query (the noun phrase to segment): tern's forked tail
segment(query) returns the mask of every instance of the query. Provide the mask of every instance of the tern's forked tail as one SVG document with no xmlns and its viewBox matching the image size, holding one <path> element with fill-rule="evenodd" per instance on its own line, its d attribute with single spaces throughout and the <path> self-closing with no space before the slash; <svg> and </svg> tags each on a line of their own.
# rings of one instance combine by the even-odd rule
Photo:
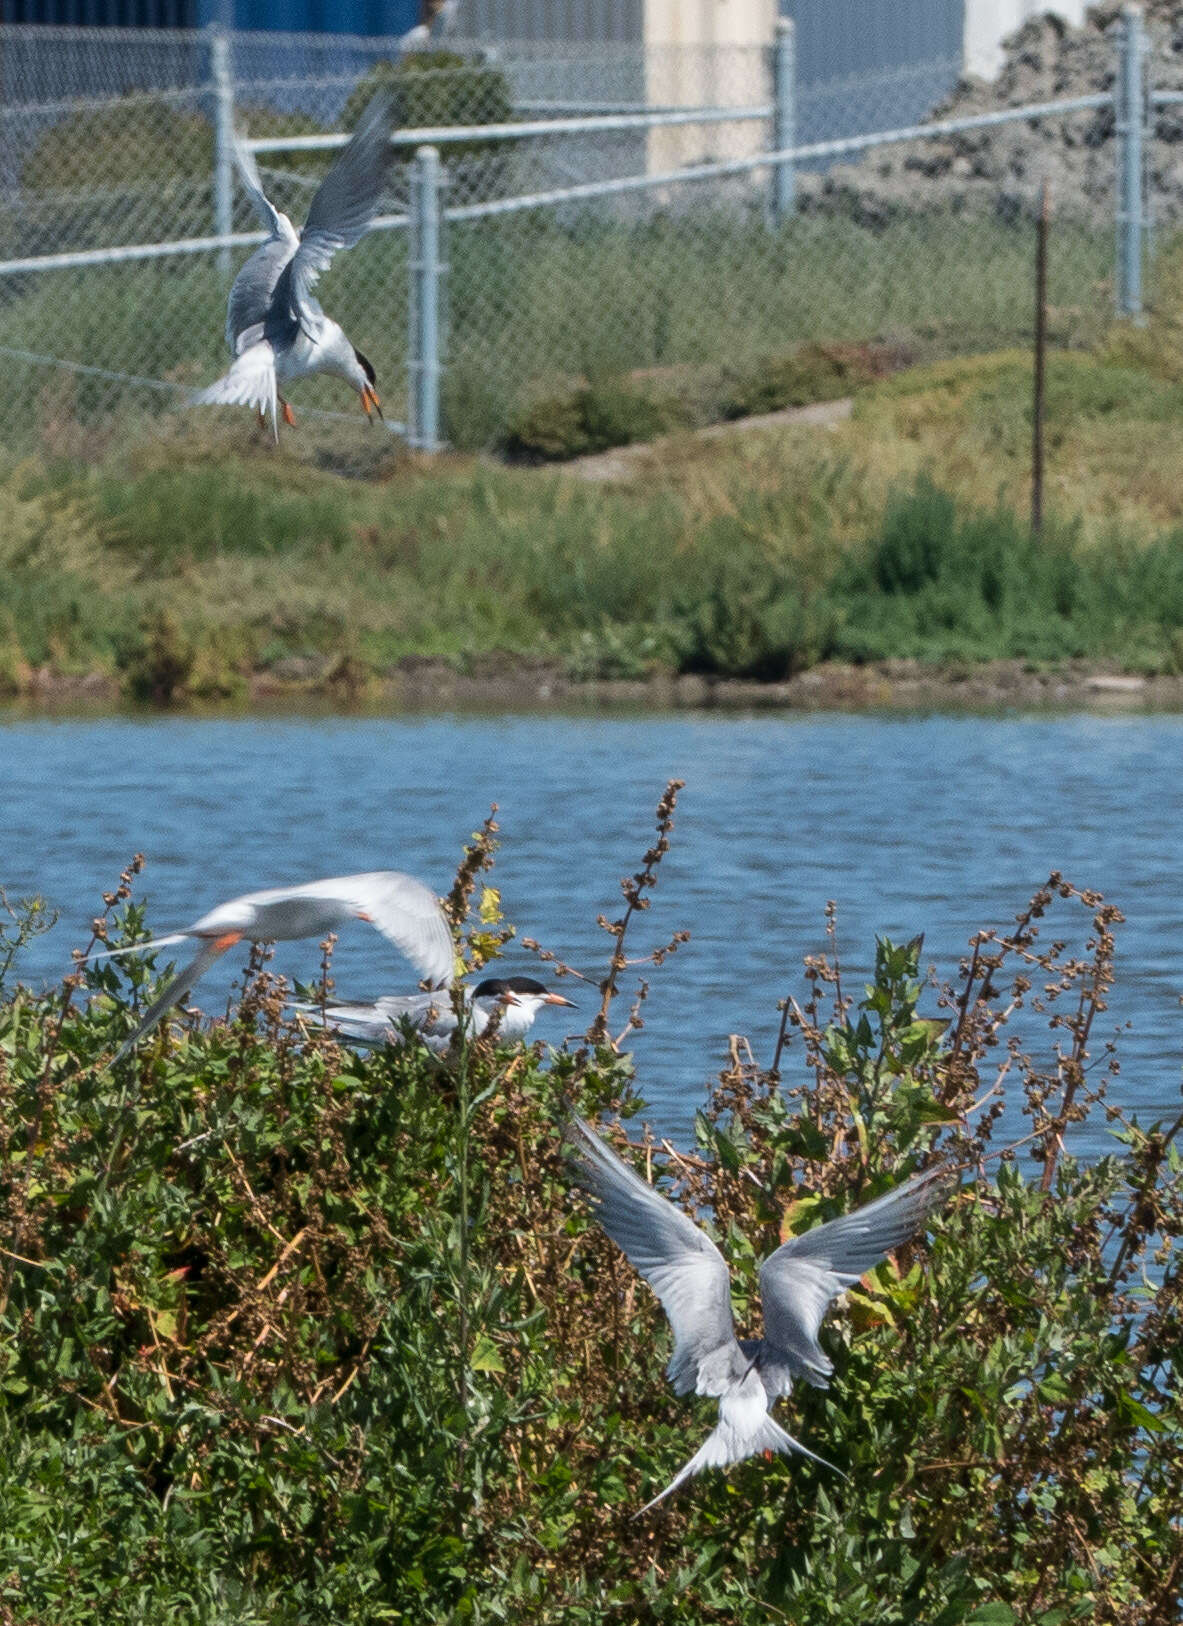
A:
<svg viewBox="0 0 1183 1626">
<path fill-rule="evenodd" d="M 261 339 L 241 351 L 226 374 L 212 385 L 190 397 L 190 405 L 243 405 L 253 407 L 264 420 L 269 413 L 274 436 L 278 443 L 278 404 L 274 349 L 269 341 Z"/>
<path fill-rule="evenodd" d="M 186 991 L 232 944 L 240 939 L 239 935 L 230 934 L 226 937 L 202 941 L 198 953 L 166 986 L 144 1014 L 135 1030 L 125 1041 L 112 1059 L 112 1067 L 123 1059 L 146 1033 L 150 1031 L 167 1011 L 178 1002 Z"/>
<path fill-rule="evenodd" d="M 720 1421 L 699 1450 L 664 1489 L 633 1516 L 640 1517 L 666 1498 L 689 1478 L 710 1467 L 723 1467 L 765 1452 L 780 1454 L 798 1453 L 845 1477 L 834 1465 L 810 1450 L 788 1433 L 765 1411 L 753 1428 L 745 1418 L 739 1427 L 728 1411 L 728 1397 L 724 1397 L 720 1407 Z"/>
</svg>

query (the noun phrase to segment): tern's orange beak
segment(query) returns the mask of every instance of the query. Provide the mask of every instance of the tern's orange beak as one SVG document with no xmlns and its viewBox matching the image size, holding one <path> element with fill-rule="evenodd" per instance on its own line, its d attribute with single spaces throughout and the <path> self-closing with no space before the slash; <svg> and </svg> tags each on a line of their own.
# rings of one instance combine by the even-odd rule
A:
<svg viewBox="0 0 1183 1626">
<path fill-rule="evenodd" d="M 545 996 L 544 1003 L 572 1008 L 576 1008 L 575 1003 L 557 993 L 551 992 Z"/>
<path fill-rule="evenodd" d="M 379 398 L 373 388 L 367 384 L 363 388 L 360 393 L 362 405 L 367 417 L 371 418 L 372 411 L 376 411 L 380 419 L 384 419 Z"/>
</svg>

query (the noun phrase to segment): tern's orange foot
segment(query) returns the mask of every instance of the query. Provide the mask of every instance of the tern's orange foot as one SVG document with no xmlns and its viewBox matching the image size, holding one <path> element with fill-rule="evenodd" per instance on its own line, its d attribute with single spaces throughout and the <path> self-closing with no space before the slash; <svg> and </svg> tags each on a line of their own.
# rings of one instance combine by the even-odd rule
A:
<svg viewBox="0 0 1183 1626">
<path fill-rule="evenodd" d="M 295 427 L 296 421 L 294 413 L 289 404 L 286 400 L 281 400 L 282 414 L 283 420 L 288 427 Z"/>
<path fill-rule="evenodd" d="M 774 1452 L 770 1449 L 766 1449 L 762 1452 L 765 1462 L 772 1462 L 774 1459 Z"/>
</svg>

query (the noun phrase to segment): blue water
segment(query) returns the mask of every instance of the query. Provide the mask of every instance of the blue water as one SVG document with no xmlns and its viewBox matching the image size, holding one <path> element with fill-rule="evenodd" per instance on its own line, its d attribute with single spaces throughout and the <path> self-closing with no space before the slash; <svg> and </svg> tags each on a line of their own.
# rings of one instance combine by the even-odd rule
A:
<svg viewBox="0 0 1183 1626">
<path fill-rule="evenodd" d="M 687 780 L 660 885 L 628 946 L 636 953 L 687 927 L 693 940 L 652 979 L 644 1031 L 633 1039 L 640 1085 L 661 1131 L 683 1139 L 735 1032 L 749 1036 L 757 1058 L 771 1058 L 782 995 L 803 992 L 801 954 L 824 949 L 824 902 L 838 902 L 840 944 L 852 984 L 869 968 L 876 932 L 902 940 L 923 929 L 925 960 L 950 976 L 977 927 L 1006 925 L 1053 867 L 1120 905 L 1129 922 L 1118 933 L 1118 988 L 1095 1029 L 1095 1052 L 1120 1023 L 1123 1066 L 1112 1097 L 1147 1120 L 1178 1110 L 1183 1039 L 1183 941 L 1178 927 L 1183 886 L 1183 719 L 1174 716 L 964 717 L 680 715 L 634 718 L 120 719 L 0 722 L 0 882 L 12 897 L 39 891 L 63 914 L 58 928 L 27 950 L 20 971 L 34 985 L 58 977 L 133 850 L 149 858 L 141 883 L 157 933 L 186 924 L 218 901 L 257 887 L 374 868 L 401 867 L 446 890 L 464 840 L 496 800 L 504 839 L 496 873 L 509 919 L 572 964 L 598 979 L 611 946 L 594 919 L 619 912 L 619 877 L 636 867 L 651 836 L 654 804 L 668 777 Z M 411 986 L 391 947 L 361 924 L 343 934 L 334 963 L 339 994 L 361 997 Z M 314 944 L 280 944 L 275 968 L 307 978 L 317 965 Z M 210 1013 L 222 1009 L 233 977 L 230 966 L 201 983 L 199 1002 Z M 545 1012 L 535 1032 L 558 1044 L 568 1012 Z M 1102 1125 L 1076 1145 L 1088 1153 L 1108 1145 Z M 1032 1017 L 1026 1030 L 1039 1055 L 1051 1045 Z M 588 1020 L 595 991 L 568 986 Z M 511 970 L 535 969 L 521 949 L 510 951 Z M 1085 919 L 1066 911 L 1054 936 Z"/>
</svg>

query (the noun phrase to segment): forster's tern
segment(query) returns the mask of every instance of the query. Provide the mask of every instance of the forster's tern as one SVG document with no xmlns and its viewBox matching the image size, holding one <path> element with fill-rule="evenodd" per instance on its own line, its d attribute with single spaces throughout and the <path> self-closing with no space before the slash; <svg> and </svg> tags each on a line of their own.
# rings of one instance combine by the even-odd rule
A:
<svg viewBox="0 0 1183 1626">
<path fill-rule="evenodd" d="M 446 1054 L 460 1025 L 450 994 L 423 992 L 404 996 L 386 996 L 368 1004 L 330 1004 L 323 1007 L 304 1001 L 294 1007 L 324 1025 L 344 1040 L 365 1045 L 403 1044 L 408 1024 L 428 1049 L 439 1055 Z M 491 978 L 481 981 L 467 996 L 467 1027 L 474 1036 L 481 1036 L 499 1011 L 497 1038 L 506 1043 L 516 1043 L 525 1037 L 543 1005 L 572 1007 L 572 1002 L 531 977 L 517 976 L 505 979 Z"/>
<path fill-rule="evenodd" d="M 641 1513 L 655 1506 L 687 1479 L 707 1467 L 724 1466 L 760 1453 L 799 1453 L 832 1467 L 787 1433 L 768 1413 L 775 1399 L 790 1392 L 795 1376 L 824 1389 L 833 1366 L 816 1340 L 822 1320 L 834 1297 L 923 1227 L 927 1215 L 950 1195 L 951 1179 L 941 1171 L 919 1176 L 859 1209 L 793 1237 L 764 1261 L 759 1272 L 765 1337 L 737 1340 L 734 1332 L 728 1267 L 714 1243 L 686 1214 L 638 1177 L 582 1119 L 572 1116 L 567 1133 L 599 1222 L 653 1289 L 667 1314 L 676 1342 L 666 1371 L 676 1393 L 719 1396 L 719 1422 L 702 1447 Z"/>
<path fill-rule="evenodd" d="M 196 955 L 164 988 L 112 1060 L 120 1061 L 225 951 L 244 939 L 253 942 L 324 936 L 352 918 L 367 921 L 397 946 L 425 980 L 437 985 L 449 985 L 454 973 L 454 948 L 450 929 L 436 896 L 420 881 L 399 871 L 362 873 L 255 892 L 221 904 L 186 929 L 142 943 L 89 955 L 90 960 L 147 952 L 196 937 L 201 945 Z"/>
<path fill-rule="evenodd" d="M 381 92 L 367 106 L 351 138 L 317 190 L 301 233 L 265 196 L 253 154 L 236 140 L 235 153 L 246 191 L 270 235 L 239 271 L 229 294 L 226 339 L 234 359 L 230 370 L 217 382 L 191 397 L 192 404 L 229 404 L 253 406 L 263 421 L 269 411 L 278 440 L 277 406 L 290 426 L 295 418 L 277 386 L 316 372 L 339 376 L 357 390 L 368 418 L 374 409 L 381 416 L 373 366 L 352 344 L 340 326 L 325 314 L 311 290 L 337 250 L 352 246 L 366 233 L 378 210 L 389 156 L 392 119 L 390 98 Z"/>
</svg>

